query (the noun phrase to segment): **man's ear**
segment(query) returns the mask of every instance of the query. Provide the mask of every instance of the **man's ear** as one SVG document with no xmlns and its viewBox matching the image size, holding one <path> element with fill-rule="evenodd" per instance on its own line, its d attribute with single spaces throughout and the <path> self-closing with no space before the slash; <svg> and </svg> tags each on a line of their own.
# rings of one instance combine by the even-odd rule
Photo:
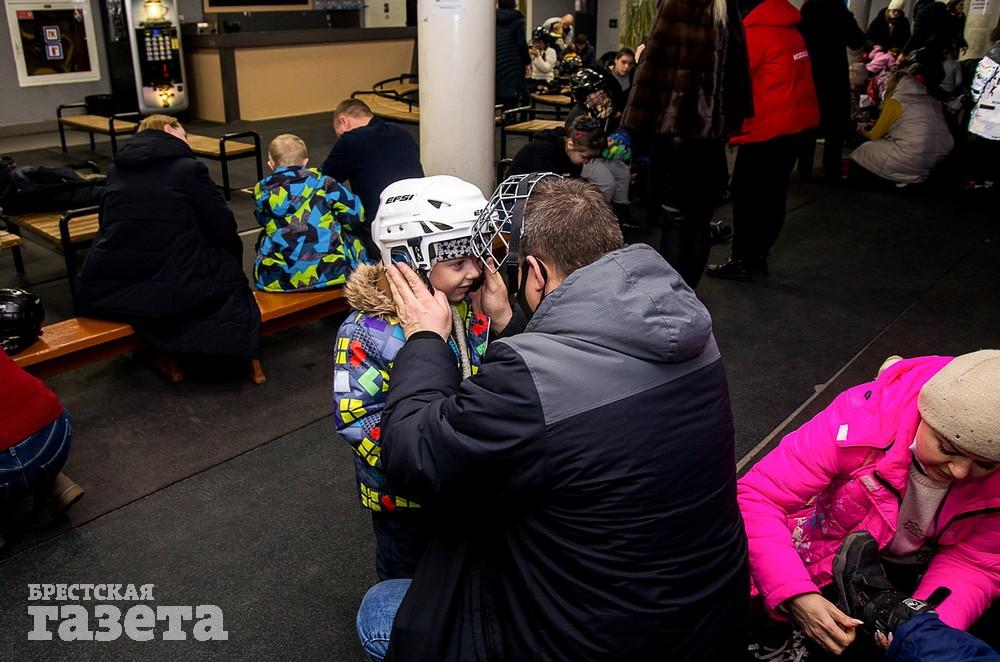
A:
<svg viewBox="0 0 1000 662">
<path fill-rule="evenodd" d="M 307 167 L 309 162 L 309 158 L 307 157 L 306 157 L 303 162 L 302 167 Z"/>
<path fill-rule="evenodd" d="M 525 259 L 526 263 L 532 274 L 536 283 L 535 288 L 539 293 L 543 293 L 546 286 L 546 279 L 542 272 L 539 261 L 533 256 L 528 255 Z"/>
</svg>

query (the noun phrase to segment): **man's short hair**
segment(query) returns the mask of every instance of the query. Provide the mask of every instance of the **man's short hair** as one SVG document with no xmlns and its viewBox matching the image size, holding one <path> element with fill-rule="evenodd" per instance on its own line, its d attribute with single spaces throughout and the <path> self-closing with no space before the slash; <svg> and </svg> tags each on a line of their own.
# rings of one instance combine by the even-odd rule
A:
<svg viewBox="0 0 1000 662">
<path fill-rule="evenodd" d="M 581 179 L 557 178 L 550 177 L 541 181 L 535 186 L 525 208 L 520 252 L 522 256 L 532 255 L 554 269 L 564 278 L 580 268 L 589 265 L 604 255 L 622 247 L 624 242 L 617 217 L 601 190 Z"/>
<path fill-rule="evenodd" d="M 627 47 L 623 47 L 616 53 L 615 58 L 616 60 L 620 58 L 624 55 L 627 55 L 635 58 L 635 51 Z"/>
<path fill-rule="evenodd" d="M 335 122 L 343 115 L 359 119 L 372 118 L 373 114 L 371 110 L 367 104 L 360 100 L 351 98 L 343 101 L 337 106 L 334 112 L 334 120 Z"/>
<path fill-rule="evenodd" d="M 299 137 L 293 134 L 280 134 L 272 140 L 268 148 L 268 159 L 276 166 L 301 166 L 308 157 L 308 150 L 304 141 Z"/>
<path fill-rule="evenodd" d="M 165 126 L 169 126 L 180 127 L 179 121 L 174 117 L 162 114 L 154 114 L 143 118 L 138 127 L 138 132 L 149 130 L 163 130 Z"/>
<path fill-rule="evenodd" d="M 582 46 L 587 44 L 589 38 L 586 34 L 580 33 L 575 37 L 574 41 L 576 45 Z"/>
</svg>

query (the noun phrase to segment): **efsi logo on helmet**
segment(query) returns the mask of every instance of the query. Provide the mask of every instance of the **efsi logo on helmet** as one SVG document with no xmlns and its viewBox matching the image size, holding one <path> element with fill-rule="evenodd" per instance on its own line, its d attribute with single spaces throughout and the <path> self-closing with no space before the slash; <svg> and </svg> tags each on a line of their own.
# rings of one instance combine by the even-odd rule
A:
<svg viewBox="0 0 1000 662">
<path fill-rule="evenodd" d="M 406 201 L 410 200 L 414 198 L 415 194 L 407 194 L 405 195 L 399 195 L 390 197 L 386 200 L 384 204 L 391 204 L 397 202 Z"/>
</svg>

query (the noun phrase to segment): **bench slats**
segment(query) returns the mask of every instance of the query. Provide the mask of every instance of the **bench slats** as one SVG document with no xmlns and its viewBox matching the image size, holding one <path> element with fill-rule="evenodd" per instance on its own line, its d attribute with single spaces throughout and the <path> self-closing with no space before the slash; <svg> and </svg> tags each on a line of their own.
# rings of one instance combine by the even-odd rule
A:
<svg viewBox="0 0 1000 662">
<path fill-rule="evenodd" d="M 41 337 L 30 347 L 13 357 L 20 367 L 36 366 L 30 371 L 39 376 L 56 374 L 93 362 L 105 359 L 140 347 L 142 342 L 131 325 L 119 322 L 78 317 L 45 326 Z M 342 287 L 327 290 L 282 294 L 254 292 L 261 313 L 263 334 L 271 334 L 333 314 L 347 310 L 348 306 Z"/>
<path fill-rule="evenodd" d="M 37 235 L 46 241 L 61 246 L 59 223 L 62 213 L 43 212 L 6 217 L 11 223 Z M 89 241 L 96 237 L 99 227 L 98 213 L 72 219 L 69 224 L 71 242 L 75 243 Z"/>
<path fill-rule="evenodd" d="M 526 135 L 532 135 L 546 129 L 560 128 L 564 126 L 564 122 L 560 120 L 545 120 L 535 119 L 508 125 L 504 127 L 504 131 L 509 134 Z"/>
<path fill-rule="evenodd" d="M 21 244 L 21 240 L 18 236 L 8 232 L 0 231 L 0 249 L 5 248 L 10 248 L 18 246 Z"/>
<path fill-rule="evenodd" d="M 68 127 L 85 131 L 107 135 L 113 133 L 109 129 L 109 118 L 104 116 L 96 115 L 83 114 L 60 117 L 59 122 Z M 114 131 L 115 135 L 119 135 L 133 133 L 138 129 L 138 124 L 133 122 L 122 120 L 114 120 Z"/>
<path fill-rule="evenodd" d="M 187 136 L 189 144 L 193 152 L 198 155 L 217 159 L 221 157 L 221 151 L 219 145 L 219 139 L 207 136 L 188 134 Z M 236 141 L 226 141 L 226 155 L 231 156 L 253 152 L 255 149 L 255 145 Z"/>
<path fill-rule="evenodd" d="M 406 102 L 395 100 L 371 93 L 362 93 L 355 96 L 366 103 L 375 115 L 381 118 L 410 123 L 419 123 L 420 114 L 418 106 L 414 105 L 411 110 Z"/>
<path fill-rule="evenodd" d="M 567 107 L 573 104 L 573 101 L 571 97 L 566 95 L 552 94 L 531 94 L 530 97 L 537 102 L 560 107 Z"/>
<path fill-rule="evenodd" d="M 83 351 L 90 348 L 111 343 L 134 335 L 135 331 L 131 325 L 125 323 L 79 317 L 44 326 L 42 336 L 31 347 L 13 357 L 20 367 L 26 367 Z"/>
</svg>

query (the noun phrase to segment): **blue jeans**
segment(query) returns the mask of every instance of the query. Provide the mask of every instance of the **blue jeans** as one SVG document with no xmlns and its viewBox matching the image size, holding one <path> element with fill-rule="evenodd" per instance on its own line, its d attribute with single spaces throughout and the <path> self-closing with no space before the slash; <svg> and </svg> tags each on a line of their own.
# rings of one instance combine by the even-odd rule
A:
<svg viewBox="0 0 1000 662">
<path fill-rule="evenodd" d="M 66 462 L 71 445 L 72 431 L 71 420 L 67 412 L 63 411 L 51 424 L 8 449 L 0 452 L 0 508 L 6 509 L 7 505 L 37 489 L 51 484 Z"/>
<path fill-rule="evenodd" d="M 391 579 L 377 583 L 369 589 L 363 599 L 357 615 L 356 625 L 358 634 L 366 654 L 372 662 L 382 662 L 388 650 L 393 621 L 412 580 L 408 579 Z"/>
<path fill-rule="evenodd" d="M 887 654 L 887 662 L 1000 662 L 1000 655 L 984 642 L 966 632 L 952 628 L 942 623 L 936 614 L 921 614 L 909 620 L 896 630 L 892 643 Z"/>
</svg>

